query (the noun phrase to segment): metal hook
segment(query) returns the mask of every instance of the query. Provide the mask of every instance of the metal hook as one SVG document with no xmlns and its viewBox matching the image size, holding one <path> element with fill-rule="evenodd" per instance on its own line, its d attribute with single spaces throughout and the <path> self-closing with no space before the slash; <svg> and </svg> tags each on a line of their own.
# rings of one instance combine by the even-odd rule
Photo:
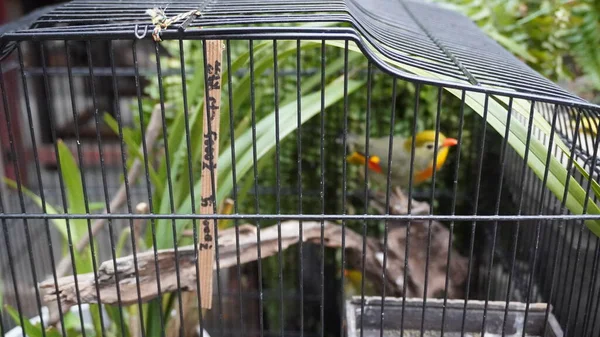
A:
<svg viewBox="0 0 600 337">
<path fill-rule="evenodd" d="M 134 31 L 134 33 L 137 39 L 141 39 L 140 40 L 145 38 L 147 34 L 148 30 L 148 25 L 146 25 L 142 34 L 139 34 L 139 29 L 138 24 L 135 24 Z"/>
</svg>

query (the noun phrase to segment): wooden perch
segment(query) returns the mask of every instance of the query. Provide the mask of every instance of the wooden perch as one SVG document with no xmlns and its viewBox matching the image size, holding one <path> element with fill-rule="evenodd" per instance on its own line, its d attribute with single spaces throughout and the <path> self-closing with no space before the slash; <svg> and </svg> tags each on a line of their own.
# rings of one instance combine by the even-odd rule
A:
<svg viewBox="0 0 600 337">
<path fill-rule="evenodd" d="M 408 196 L 402 192 L 402 191 L 399 187 L 395 187 L 391 190 L 389 204 L 389 214 L 399 215 L 412 214 L 425 214 L 429 212 L 431 206 L 426 202 L 420 202 L 415 200 L 411 200 L 411 208 L 409 213 L 408 204 Z M 371 192 L 371 196 L 370 205 L 382 214 L 386 214 L 385 206 L 386 204 L 386 194 L 380 191 Z"/>
<path fill-rule="evenodd" d="M 161 293 L 173 292 L 177 290 L 177 277 L 175 267 L 179 263 L 181 289 L 185 291 L 196 291 L 196 260 L 197 252 L 193 246 L 179 247 L 177 262 L 174 249 L 160 250 L 155 258 L 153 250 L 137 254 L 139 270 L 135 271 L 133 256 L 128 256 L 117 259 L 117 270 L 114 269 L 112 260 L 102 263 L 98 270 L 98 285 L 100 292 L 100 301 L 97 297 L 93 272 L 77 276 L 80 296 L 82 303 L 94 303 L 117 304 L 116 282 L 119 282 L 121 303 L 125 305 L 137 303 L 136 273 L 140 279 L 141 300 L 145 302 L 157 297 L 156 264 L 159 268 Z M 388 296 L 401 296 L 403 291 L 406 223 L 390 220 L 388 236 L 388 250 L 385 286 Z M 411 223 L 411 242 L 409 251 L 407 297 L 422 297 L 423 291 L 427 243 L 428 221 L 413 221 Z M 428 297 L 441 296 L 445 285 L 446 265 L 448 250 L 448 230 L 441 224 L 433 220 L 431 224 L 432 236 L 430 252 Z M 383 268 L 382 264 L 383 250 L 382 242 L 373 238 L 367 238 L 365 275 L 381 293 Z M 227 268 L 237 265 L 236 235 L 234 227 L 219 232 L 219 268 Z M 461 286 L 466 278 L 467 260 L 453 250 L 450 268 L 448 298 L 456 298 L 462 295 Z M 239 227 L 240 260 L 242 264 L 257 260 L 257 230 L 255 226 L 247 224 Z M 363 237 L 346 227 L 345 247 L 349 265 L 361 266 Z M 73 275 L 58 279 L 58 291 L 63 311 L 77 304 L 77 294 Z M 261 229 L 261 254 L 263 258 L 278 254 L 278 240 L 277 225 Z M 286 221 L 281 224 L 281 245 L 284 250 L 299 241 L 299 223 L 295 221 Z M 342 238 L 342 226 L 331 222 L 324 222 L 324 242 L 327 247 L 341 248 Z M 303 223 L 303 237 L 305 242 L 319 244 L 321 236 L 321 223 L 308 221 Z M 40 284 L 40 288 L 46 291 L 44 298 L 46 302 L 56 302 L 56 289 L 53 281 L 49 280 Z M 397 194 L 393 200 L 399 201 Z M 395 206 L 389 208 L 402 209 Z"/>
</svg>

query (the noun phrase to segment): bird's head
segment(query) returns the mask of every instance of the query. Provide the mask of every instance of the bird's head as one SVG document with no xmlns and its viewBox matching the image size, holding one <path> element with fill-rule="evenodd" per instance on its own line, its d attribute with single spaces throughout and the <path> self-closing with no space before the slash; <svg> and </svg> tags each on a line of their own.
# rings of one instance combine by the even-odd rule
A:
<svg viewBox="0 0 600 337">
<path fill-rule="evenodd" d="M 344 268 L 344 275 L 347 280 L 356 288 L 360 289 L 361 285 L 362 277 L 362 272 L 359 270 L 346 268 L 345 270 Z"/>
<path fill-rule="evenodd" d="M 433 173 L 433 159 L 437 149 L 436 170 L 439 170 L 443 165 L 448 155 L 450 147 L 454 146 L 459 142 L 455 139 L 446 137 L 441 131 L 438 135 L 437 147 L 435 142 L 436 134 L 436 130 L 425 130 L 416 134 L 415 137 L 415 183 L 419 183 L 430 178 Z M 404 146 L 407 151 L 411 152 L 412 142 L 412 137 L 410 137 L 405 140 Z"/>
</svg>

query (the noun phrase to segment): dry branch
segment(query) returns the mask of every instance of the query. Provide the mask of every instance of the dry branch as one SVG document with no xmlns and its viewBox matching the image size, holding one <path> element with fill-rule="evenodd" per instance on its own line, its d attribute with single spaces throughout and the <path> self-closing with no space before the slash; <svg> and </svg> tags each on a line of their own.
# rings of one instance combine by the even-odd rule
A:
<svg viewBox="0 0 600 337">
<path fill-rule="evenodd" d="M 121 303 L 125 305 L 137 303 L 136 273 L 140 280 L 141 300 L 145 302 L 158 296 L 156 273 L 156 264 L 159 268 L 161 289 L 163 293 L 177 291 L 177 277 L 175 267 L 179 263 L 181 290 L 193 292 L 196 288 L 196 251 L 193 246 L 179 247 L 176 262 L 174 249 L 160 250 L 155 258 L 152 251 L 137 254 L 139 271 L 134 270 L 133 256 L 128 256 L 117 259 L 117 271 L 113 267 L 112 261 L 103 262 L 98 270 L 98 284 L 100 292 L 100 301 L 97 297 L 93 274 L 77 275 L 80 299 L 84 303 L 117 304 L 116 280 L 120 286 Z M 388 256 L 386 272 L 386 293 L 390 296 L 398 296 L 402 294 L 402 282 L 404 274 L 404 254 L 406 231 L 406 226 L 396 223 L 391 225 L 388 240 Z M 409 252 L 407 296 L 422 296 L 423 288 L 425 251 L 427 236 L 427 227 L 425 222 L 413 222 L 411 226 L 411 244 Z M 429 297 L 439 294 L 444 288 L 448 239 L 448 232 L 440 223 L 432 222 L 432 231 L 431 259 L 429 267 Z M 381 241 L 367 237 L 366 266 L 366 275 L 380 291 L 382 284 L 381 276 L 383 272 L 381 261 L 383 249 Z M 221 269 L 237 265 L 237 254 L 235 240 L 235 228 L 230 228 L 219 232 L 219 260 Z M 257 260 L 257 228 L 251 225 L 240 225 L 240 263 L 251 262 Z M 460 297 L 460 286 L 465 280 L 466 260 L 453 251 L 448 297 Z M 58 292 L 63 310 L 77 304 L 74 276 L 69 276 L 58 279 Z M 350 264 L 360 265 L 363 237 L 346 227 L 346 253 Z M 277 225 L 261 229 L 261 254 L 263 258 L 278 253 L 278 240 Z M 288 221 L 281 224 L 281 240 L 282 249 L 286 249 L 299 241 L 299 225 L 297 221 Z M 341 248 L 342 227 L 332 222 L 324 222 L 324 242 L 327 247 Z M 303 237 L 306 242 L 319 244 L 321 236 L 321 222 L 303 222 Z M 57 301 L 53 280 L 42 282 L 39 286 L 46 291 L 44 299 L 49 302 Z"/>
</svg>

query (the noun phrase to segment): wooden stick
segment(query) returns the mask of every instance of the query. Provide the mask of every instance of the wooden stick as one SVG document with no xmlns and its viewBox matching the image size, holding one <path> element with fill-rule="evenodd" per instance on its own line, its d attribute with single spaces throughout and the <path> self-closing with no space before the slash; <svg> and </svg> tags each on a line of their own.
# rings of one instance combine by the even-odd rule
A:
<svg viewBox="0 0 600 337">
<path fill-rule="evenodd" d="M 139 218 L 134 220 L 133 224 L 134 226 L 134 231 L 133 235 L 134 237 L 134 241 L 136 245 L 136 253 L 145 250 L 145 245 L 142 239 L 141 240 L 142 234 L 142 229 L 147 219 Z M 136 207 L 136 214 L 149 214 L 149 207 L 147 203 L 141 201 Z"/>
<path fill-rule="evenodd" d="M 200 214 L 211 215 L 215 213 L 217 184 L 217 165 L 219 137 L 221 90 L 221 70 L 223 45 L 221 40 L 211 40 L 205 42 L 206 54 L 206 89 L 208 96 L 204 98 L 203 148 L 201 179 L 201 197 Z M 212 306 L 212 293 L 214 248 L 215 244 L 214 235 L 214 229 L 217 225 L 216 220 L 211 221 L 206 219 L 201 222 L 202 233 L 200 237 L 198 262 L 199 266 L 199 275 L 201 307 L 209 310 Z"/>
<path fill-rule="evenodd" d="M 231 198 L 226 198 L 221 205 L 219 212 L 219 214 L 221 214 L 228 215 L 232 213 L 234 202 Z M 230 221 L 229 219 L 220 219 L 218 222 L 218 226 L 219 230 L 227 228 L 226 227 Z M 182 236 L 189 237 L 194 237 L 194 233 L 193 229 L 187 229 L 182 232 Z"/>
</svg>

